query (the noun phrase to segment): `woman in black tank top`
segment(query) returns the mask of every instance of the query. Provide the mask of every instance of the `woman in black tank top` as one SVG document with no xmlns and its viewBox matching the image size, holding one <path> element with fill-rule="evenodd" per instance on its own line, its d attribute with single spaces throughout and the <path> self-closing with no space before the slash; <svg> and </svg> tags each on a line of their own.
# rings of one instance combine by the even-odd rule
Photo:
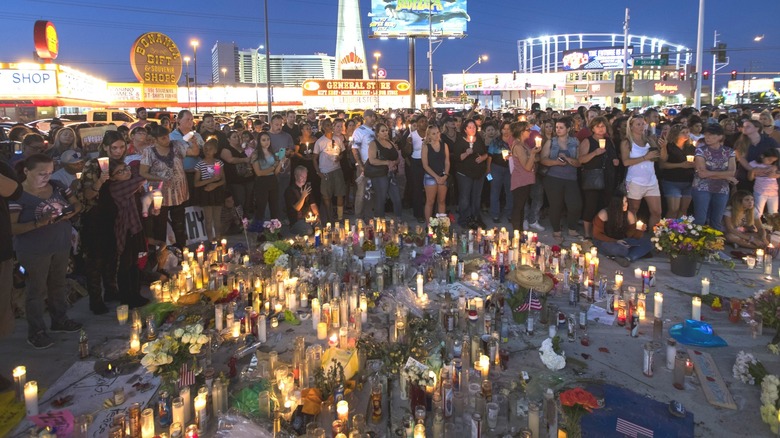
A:
<svg viewBox="0 0 780 438">
<path fill-rule="evenodd" d="M 424 212 L 426 224 L 428 223 L 433 212 L 434 203 L 437 205 L 437 213 L 441 214 L 445 214 L 446 210 L 446 204 L 447 184 L 450 165 L 449 156 L 449 151 L 446 143 L 441 140 L 441 133 L 437 125 L 432 125 L 428 127 L 422 150 L 422 165 L 425 172 L 423 181 L 426 197 Z"/>
</svg>

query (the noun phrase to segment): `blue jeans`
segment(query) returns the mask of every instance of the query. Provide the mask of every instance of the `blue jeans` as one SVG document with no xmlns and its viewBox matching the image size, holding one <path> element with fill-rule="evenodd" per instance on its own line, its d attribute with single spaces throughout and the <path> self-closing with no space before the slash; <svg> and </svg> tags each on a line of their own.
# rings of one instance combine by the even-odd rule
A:
<svg viewBox="0 0 780 438">
<path fill-rule="evenodd" d="M 631 261 L 634 261 L 647 255 L 652 250 L 652 244 L 649 236 L 640 239 L 632 238 L 623 239 L 627 244 L 626 246 L 616 242 L 608 242 L 595 239 L 593 241 L 594 245 L 598 248 L 599 252 L 607 256 L 617 256 L 624 257 Z"/>
<path fill-rule="evenodd" d="M 459 201 L 458 205 L 459 213 L 458 223 L 462 226 L 467 226 L 469 218 L 477 219 L 481 219 L 480 211 L 481 201 L 481 195 L 484 181 L 484 177 L 480 177 L 475 179 L 460 173 L 456 173 L 459 195 Z"/>
<path fill-rule="evenodd" d="M 531 188 L 530 196 L 531 202 L 527 203 L 525 207 L 525 219 L 530 223 L 528 224 L 538 223 L 541 209 L 544 201 L 544 191 L 543 184 L 539 176 Z"/>
<path fill-rule="evenodd" d="M 376 217 L 385 217 L 385 206 L 388 194 L 392 202 L 394 213 L 397 218 L 401 218 L 401 199 L 398 184 L 391 184 L 389 176 L 383 176 L 370 179 L 374 190 L 375 202 L 375 211 L 374 213 Z"/>
<path fill-rule="evenodd" d="M 500 196 L 503 189 L 506 202 L 504 211 L 507 218 L 511 216 L 513 209 L 513 198 L 510 185 L 511 179 L 509 168 L 496 165 L 490 166 L 493 179 L 491 182 L 490 205 L 490 213 L 492 218 L 498 218 L 501 216 L 500 211 Z"/>
<path fill-rule="evenodd" d="M 708 223 L 710 226 L 718 230 L 723 231 L 722 218 L 728 203 L 729 193 L 714 193 L 703 191 L 693 190 L 692 195 L 694 211 L 694 223 L 698 225 L 704 225 Z"/>
</svg>

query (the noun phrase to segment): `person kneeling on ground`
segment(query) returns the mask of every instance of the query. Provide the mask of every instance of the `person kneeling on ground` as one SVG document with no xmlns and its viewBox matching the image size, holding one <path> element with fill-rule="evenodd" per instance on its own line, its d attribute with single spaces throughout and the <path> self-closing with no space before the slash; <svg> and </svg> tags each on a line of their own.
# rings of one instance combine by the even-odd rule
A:
<svg viewBox="0 0 780 438">
<path fill-rule="evenodd" d="M 307 182 L 308 172 L 307 168 L 303 166 L 297 166 L 294 170 L 294 182 L 288 186 L 284 195 L 286 208 L 290 226 L 290 233 L 297 235 L 310 235 L 314 233 L 312 224 L 317 222 L 319 215 L 318 208 L 311 195 L 312 191 L 311 184 Z"/>
<path fill-rule="evenodd" d="M 734 244 L 740 247 L 752 249 L 761 248 L 767 248 L 769 241 L 761 222 L 759 212 L 755 209 L 754 197 L 749 191 L 743 190 L 739 190 L 732 196 L 728 206 L 724 212 L 723 221 L 725 229 L 725 238 L 727 242 Z"/>
<path fill-rule="evenodd" d="M 652 244 L 649 238 L 643 235 L 647 225 L 642 225 L 639 229 L 636 225 L 636 216 L 628 210 L 628 200 L 622 193 L 612 197 L 609 206 L 598 213 L 593 221 L 593 230 L 594 244 L 602 254 L 613 257 L 620 266 L 627 267 L 632 262 L 649 254 L 652 248 Z"/>
</svg>

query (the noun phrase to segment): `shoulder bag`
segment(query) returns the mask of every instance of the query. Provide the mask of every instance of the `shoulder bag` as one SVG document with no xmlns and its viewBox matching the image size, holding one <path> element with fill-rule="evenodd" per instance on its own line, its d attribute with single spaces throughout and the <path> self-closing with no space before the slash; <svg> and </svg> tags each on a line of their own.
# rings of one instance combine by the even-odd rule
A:
<svg viewBox="0 0 780 438">
<path fill-rule="evenodd" d="M 600 168 L 588 169 L 583 169 L 582 174 L 582 190 L 603 190 L 605 187 L 605 176 L 606 154 L 602 154 L 602 165 Z"/>
</svg>

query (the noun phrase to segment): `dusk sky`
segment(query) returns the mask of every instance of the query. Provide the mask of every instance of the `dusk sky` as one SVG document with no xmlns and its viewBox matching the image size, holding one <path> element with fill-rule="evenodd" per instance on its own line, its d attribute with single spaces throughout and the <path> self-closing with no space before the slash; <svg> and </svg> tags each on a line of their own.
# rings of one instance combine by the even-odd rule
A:
<svg viewBox="0 0 780 438">
<path fill-rule="evenodd" d="M 30 61 L 33 50 L 33 24 L 38 18 L 53 21 L 59 33 L 60 55 L 56 62 L 74 67 L 112 82 L 135 81 L 129 62 L 130 45 L 141 34 L 153 31 L 165 33 L 177 43 L 182 53 L 191 55 L 190 38 L 200 39 L 198 62 L 199 80 L 206 83 L 210 69 L 210 50 L 215 41 L 234 41 L 242 49 L 264 44 L 263 1 L 231 0 L 155 2 L 144 1 L 126 2 L 83 0 L 4 0 L 0 19 L 5 37 L 0 49 L 0 62 Z M 488 62 L 473 68 L 471 72 L 498 73 L 518 70 L 517 40 L 549 34 L 576 33 L 621 33 L 625 7 L 631 8 L 630 33 L 657 38 L 696 49 L 698 0 L 660 0 L 652 1 L 600 0 L 591 2 L 564 0 L 537 1 L 501 0 L 469 0 L 467 9 L 471 18 L 466 39 L 446 40 L 434 54 L 434 79 L 441 85 L 441 74 L 461 72 L 485 52 L 490 58 Z M 711 48 L 715 29 L 721 34 L 720 40 L 728 44 L 731 65 L 719 71 L 718 89 L 731 70 L 750 70 L 759 71 L 780 71 L 780 35 L 776 23 L 780 8 L 779 0 L 761 0 L 744 4 L 730 0 L 705 0 L 705 48 Z M 320 51 L 334 56 L 337 24 L 337 0 L 269 0 L 270 44 L 272 54 L 310 54 Z M 387 69 L 389 78 L 405 79 L 407 75 L 407 42 L 399 40 L 367 39 L 369 0 L 360 0 L 363 31 L 368 59 L 374 51 L 382 52 L 381 67 Z M 417 40 L 417 86 L 427 88 L 427 40 Z M 707 52 L 703 69 L 711 70 L 711 55 Z M 765 35 L 762 41 L 754 42 L 755 35 Z M 175 7 L 187 4 L 187 11 Z"/>
</svg>

